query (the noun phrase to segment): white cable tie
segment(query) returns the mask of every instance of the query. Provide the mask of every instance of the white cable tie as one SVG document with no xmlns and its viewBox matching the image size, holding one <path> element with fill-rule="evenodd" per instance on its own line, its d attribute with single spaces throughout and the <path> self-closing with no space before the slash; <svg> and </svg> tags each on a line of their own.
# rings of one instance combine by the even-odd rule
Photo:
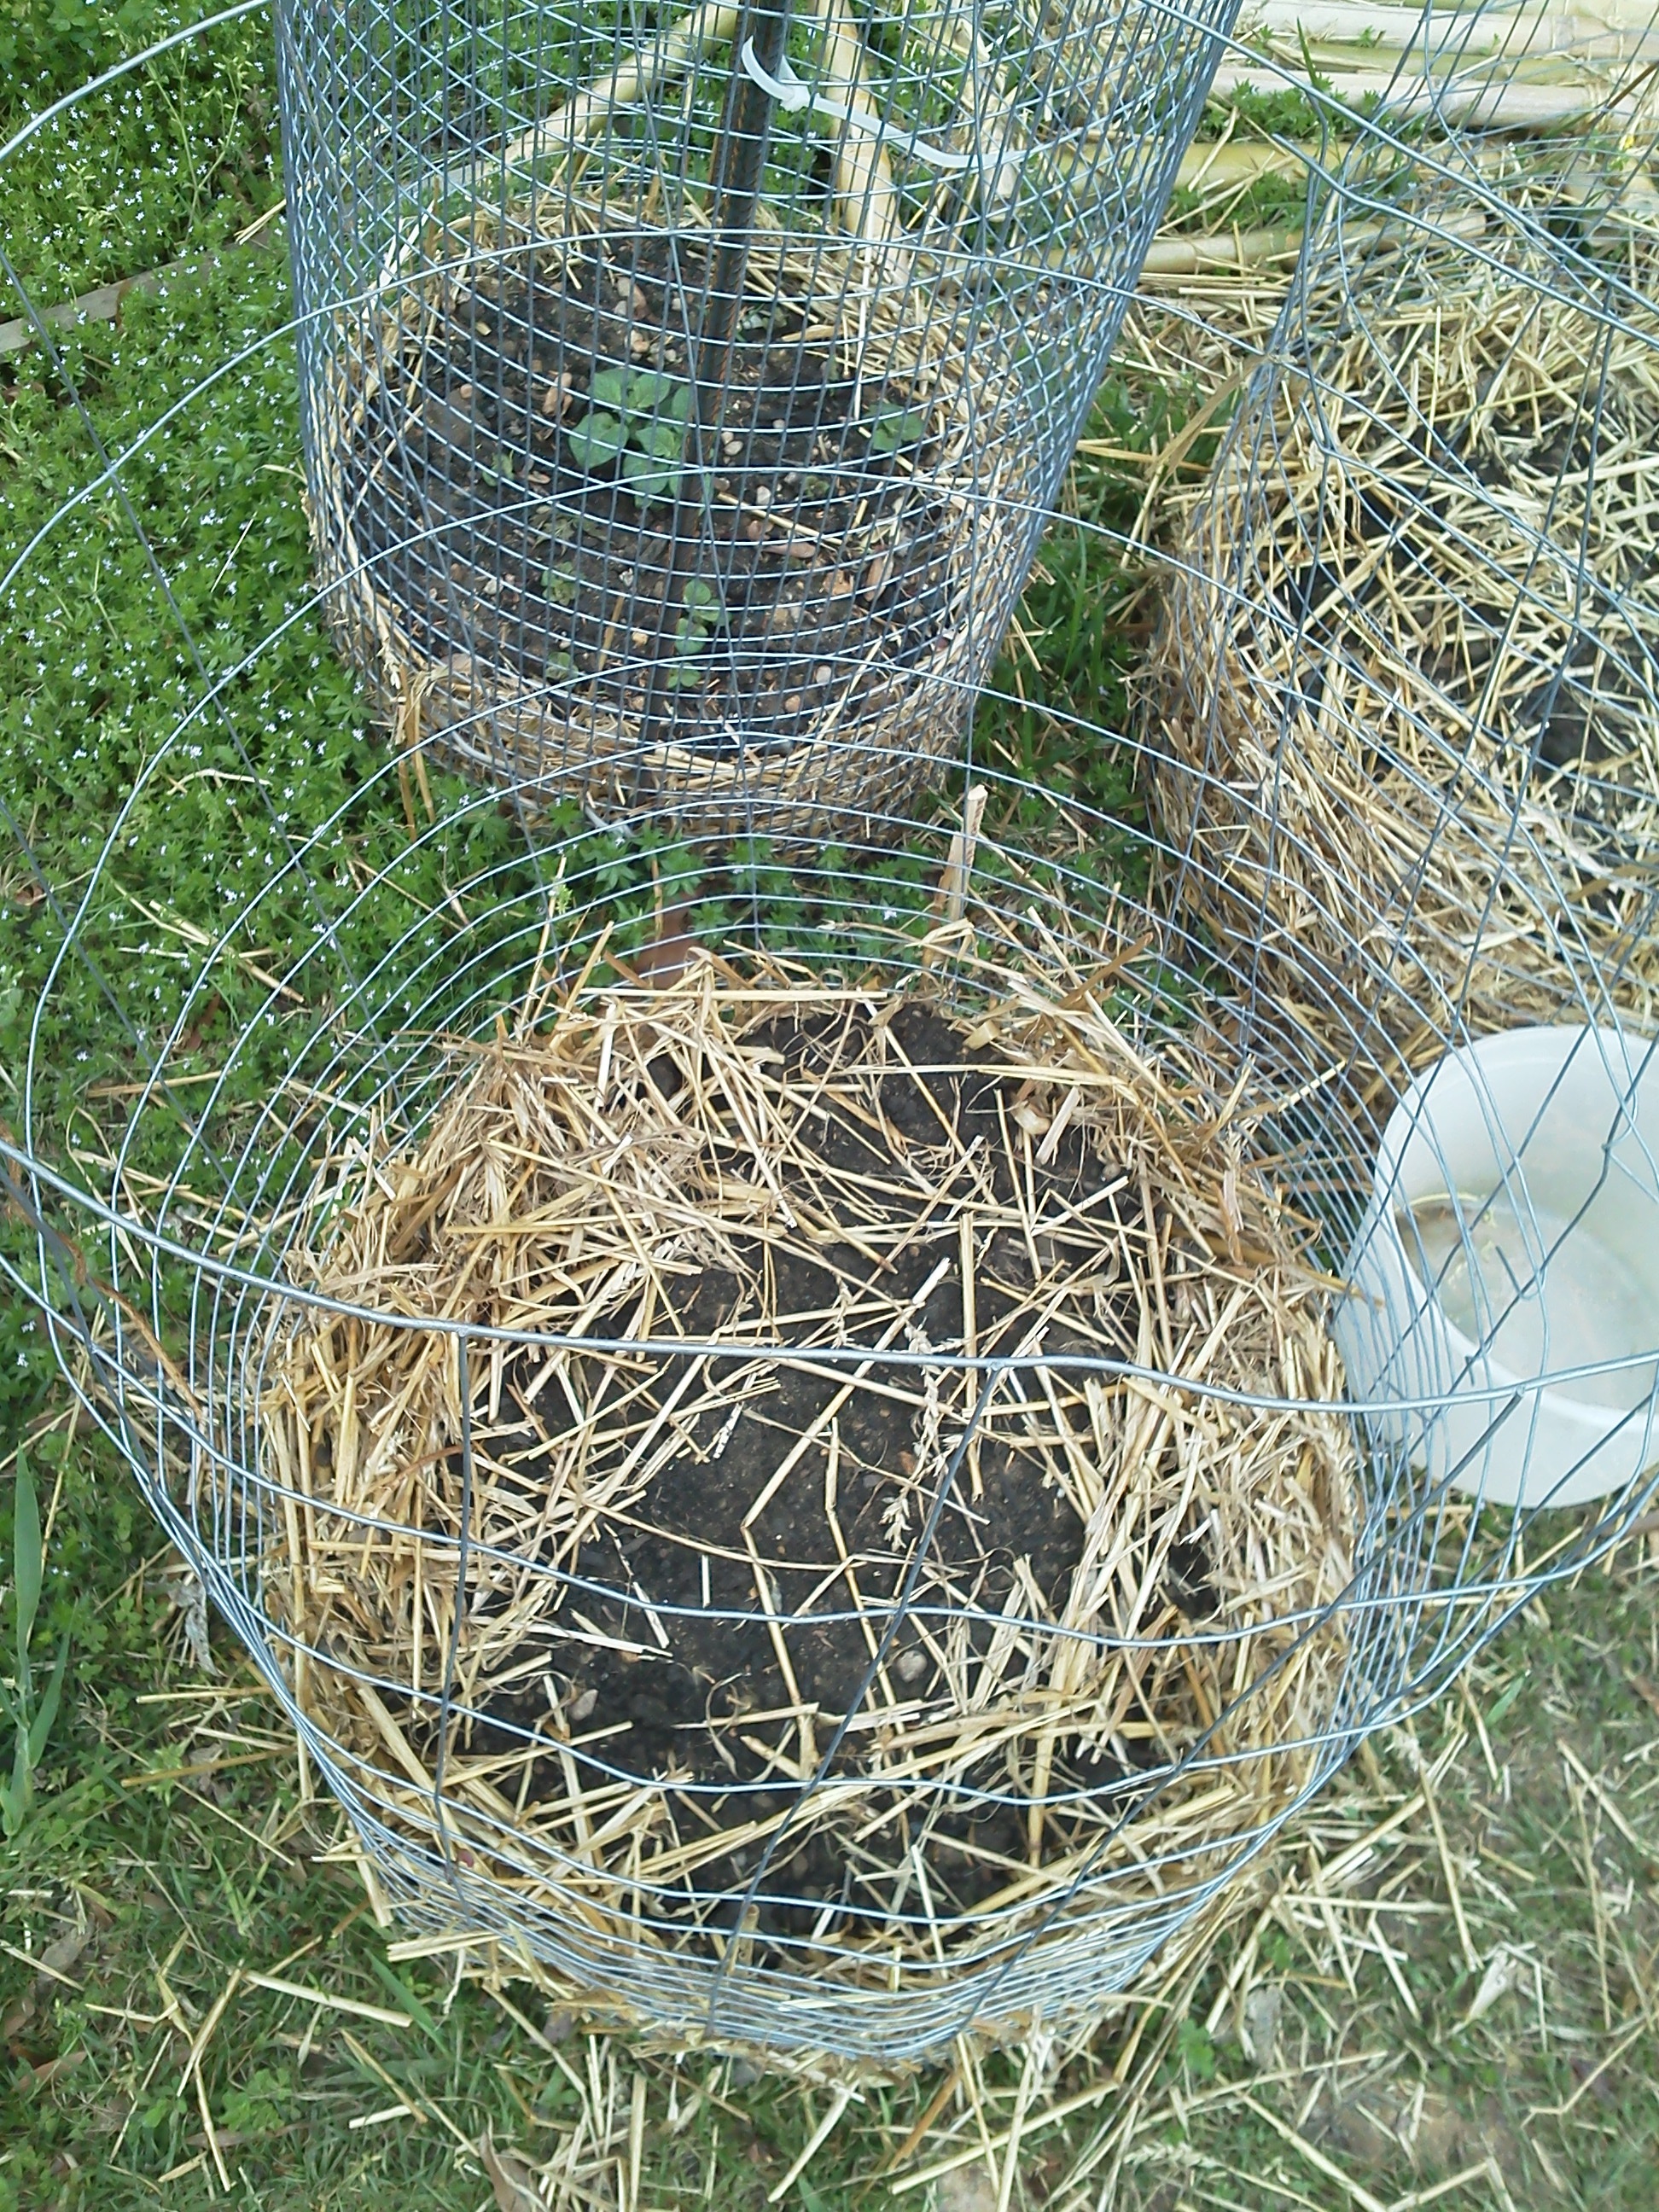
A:
<svg viewBox="0 0 1659 2212">
<path fill-rule="evenodd" d="M 822 96 L 799 79 L 786 57 L 780 58 L 780 76 L 773 76 L 756 58 L 752 37 L 744 40 L 738 58 L 745 74 L 789 112 L 799 112 L 809 108 L 851 129 L 887 142 L 890 146 L 941 171 L 957 173 L 981 166 L 979 152 L 959 152 L 933 145 L 915 136 L 894 132 L 879 120 L 854 112 Z M 1006 160 L 1000 158 L 997 165 L 1000 174 Z"/>
</svg>

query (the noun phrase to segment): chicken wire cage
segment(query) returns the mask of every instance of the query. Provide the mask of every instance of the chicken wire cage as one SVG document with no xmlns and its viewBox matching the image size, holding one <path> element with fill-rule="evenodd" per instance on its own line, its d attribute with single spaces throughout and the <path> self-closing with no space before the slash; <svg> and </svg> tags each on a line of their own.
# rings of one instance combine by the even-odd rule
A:
<svg viewBox="0 0 1659 2212">
<path fill-rule="evenodd" d="M 665 2035 L 895 2066 L 947 2044 L 1073 2021 L 1212 1927 L 1249 1869 L 1367 1732 L 1411 1713 L 1531 1590 L 1537 1499 L 1498 1515 L 1455 1489 L 1514 1408 L 1510 1383 L 1372 1357 L 1384 1323 L 1409 1336 L 1414 1294 L 1358 1264 L 1371 1249 L 1389 1103 L 1367 1090 L 1372 999 L 1342 1037 L 1147 889 L 1205 854 L 976 769 L 878 817 L 865 793 L 805 848 L 694 821 L 667 795 L 620 824 L 543 808 L 539 769 L 483 783 L 448 772 L 434 732 L 392 754 L 335 659 L 293 499 L 292 325 L 279 280 L 252 261 L 136 317 L 96 374 L 37 316 L 40 360 L 87 439 L 66 482 L 20 486 L 0 599 L 20 683 L 0 704 L 0 1020 L 6 1081 L 0 1255 L 86 1404 L 295 1725 L 306 1779 L 344 1807 L 371 1881 L 431 1942 L 573 1986 Z M 1626 1203 L 1652 1168 L 1640 1037 L 1588 1000 L 1577 1018 L 1626 1100 L 1607 1144 Z M 1551 1553 L 1563 1573 L 1624 1538 L 1651 1489 L 1636 1473 Z M 1054 706 L 1068 747 L 1134 746 L 1118 732 Z M 1626 1435 L 1651 1387 L 1652 1341 L 1598 1368 L 1637 1378 Z M 1451 1382 L 1462 1390 L 1454 1458 L 1428 1443 Z M 986 734 L 1023 702 L 985 687 Z"/>
<path fill-rule="evenodd" d="M 1199 109 L 1234 0 L 1176 10 L 1151 0 L 865 10 L 850 0 L 714 0 L 613 10 L 501 0 L 462 9 L 413 0 L 279 1 L 276 13 L 310 500 L 331 619 L 404 746 L 425 739 L 529 805 L 576 789 L 605 806 L 679 803 L 737 831 L 815 829 L 817 805 L 900 804 L 930 761 L 959 758 L 973 690 L 989 669 Z"/>
<path fill-rule="evenodd" d="M 1222 451 L 1171 544 L 1159 635 L 1144 692 L 1156 766 L 1146 790 L 1177 860 L 1163 891 L 1231 947 L 1250 944 L 1264 989 L 1292 989 L 1310 1022 L 1365 1029 L 1376 1080 L 1399 1092 L 1442 1050 L 1449 1022 L 1474 1033 L 1594 1014 L 1651 1031 L 1659 1002 L 1659 532 L 1649 483 L 1659 425 L 1659 213 L 1650 68 L 1632 71 L 1584 132 L 1529 144 L 1471 132 L 1410 152 L 1364 143 L 1317 197 L 1305 257 L 1265 361 L 1246 384 Z"/>
</svg>

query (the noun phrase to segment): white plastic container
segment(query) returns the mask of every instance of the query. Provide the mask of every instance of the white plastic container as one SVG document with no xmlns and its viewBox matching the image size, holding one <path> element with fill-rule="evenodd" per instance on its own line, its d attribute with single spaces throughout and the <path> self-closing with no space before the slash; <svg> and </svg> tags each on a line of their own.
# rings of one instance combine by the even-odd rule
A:
<svg viewBox="0 0 1659 2212">
<path fill-rule="evenodd" d="M 1391 1115 L 1376 1168 L 1372 1196 L 1346 1262 L 1350 1294 L 1335 1328 L 1352 1399 L 1383 1402 L 1367 1419 L 1379 1444 L 1404 1448 L 1428 1476 L 1498 1503 L 1571 1505 L 1614 1492 L 1659 1460 L 1659 1048 L 1602 1028 L 1537 1027 L 1505 1032 L 1449 1054 L 1413 1084 Z M 1589 1374 L 1579 1370 L 1618 1359 L 1633 1363 Z"/>
</svg>

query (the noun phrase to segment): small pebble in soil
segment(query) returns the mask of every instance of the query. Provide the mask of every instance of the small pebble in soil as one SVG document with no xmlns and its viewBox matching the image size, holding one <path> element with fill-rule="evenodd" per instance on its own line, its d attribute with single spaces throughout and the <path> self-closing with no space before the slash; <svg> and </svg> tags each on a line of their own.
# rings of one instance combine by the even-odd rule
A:
<svg viewBox="0 0 1659 2212">
<path fill-rule="evenodd" d="M 752 501 L 755 506 L 763 508 L 770 505 L 773 495 L 769 487 L 763 485 L 756 488 L 752 494 Z"/>
<path fill-rule="evenodd" d="M 590 1687 L 581 1692 L 569 1708 L 569 1717 L 572 1722 L 582 1722 L 591 1717 L 597 1705 L 598 1693 L 594 1688 Z"/>
<path fill-rule="evenodd" d="M 915 1683 L 926 1670 L 927 1663 L 927 1656 L 923 1651 L 915 1647 L 903 1652 L 896 1661 L 895 1669 L 900 1679 L 907 1683 Z"/>
<path fill-rule="evenodd" d="M 826 685 L 833 680 L 833 668 L 828 664 L 821 664 L 814 670 L 814 681 L 820 685 Z"/>
</svg>

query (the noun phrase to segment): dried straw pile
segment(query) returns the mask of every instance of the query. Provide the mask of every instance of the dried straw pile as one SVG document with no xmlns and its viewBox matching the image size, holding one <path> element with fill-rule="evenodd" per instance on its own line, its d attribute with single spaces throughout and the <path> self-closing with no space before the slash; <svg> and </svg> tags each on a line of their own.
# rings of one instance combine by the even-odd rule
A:
<svg viewBox="0 0 1659 2212">
<path fill-rule="evenodd" d="M 1622 1012 L 1650 1020 L 1659 1007 L 1659 514 L 1651 459 L 1659 444 L 1659 228 L 1651 187 L 1589 209 L 1571 171 L 1535 191 L 1556 207 L 1554 222 L 1628 288 L 1613 300 L 1527 225 L 1524 179 L 1511 223 L 1441 204 L 1426 210 L 1467 233 L 1358 250 L 1368 226 L 1333 228 L 1316 252 L 1306 289 L 1179 534 L 1146 684 L 1154 816 L 1176 856 L 1165 888 L 1230 947 L 1247 946 L 1341 1057 L 1359 1032 L 1396 1084 L 1437 1050 L 1458 1014 L 1476 1031 L 1555 1018 L 1604 985 Z"/>
<path fill-rule="evenodd" d="M 340 335 L 318 422 L 313 528 L 327 608 L 342 647 L 363 672 L 401 750 L 427 747 L 465 772 L 507 787 L 533 814 L 562 799 L 695 803 L 703 832 L 786 828 L 805 836 L 834 814 L 890 812 L 959 748 L 968 702 L 1024 560 L 1034 459 L 1028 440 L 987 453 L 983 386 L 1008 364 L 988 343 L 969 365 L 950 288 L 908 260 L 898 282 L 866 247 L 757 233 L 748 256 L 736 364 L 711 437 L 712 508 L 660 495 L 635 509 L 624 479 L 588 478 L 567 442 L 597 377 L 670 363 L 684 380 L 698 275 L 696 209 L 677 245 L 641 209 L 566 193 L 426 228 L 387 270 L 379 295 Z M 672 659 L 684 628 L 675 544 L 690 536 L 704 605 L 718 592 L 728 619 L 691 665 Z M 866 424 L 902 423 L 903 449 L 864 448 Z"/>
<path fill-rule="evenodd" d="M 413 1150 L 381 1137 L 335 1170 L 315 1203 L 314 1289 L 386 1316 L 442 1316 L 508 1334 L 471 1342 L 464 1407 L 454 1335 L 293 1310 L 269 1346 L 264 1462 L 279 1498 L 267 1597 L 301 1651 L 295 1691 L 315 1721 L 374 1771 L 383 1818 L 413 1843 L 434 1842 L 433 1777 L 441 1769 L 449 1844 L 521 1926 L 547 1910 L 587 1940 L 719 1957 L 737 1929 L 744 1957 L 859 1990 L 988 1955 L 1113 1900 L 1141 1912 L 1229 1869 L 1307 1781 L 1337 1706 L 1347 1649 L 1334 1607 L 1350 1580 L 1358 1477 L 1318 1276 L 1299 1225 L 1243 1157 L 1249 1131 L 1175 1064 L 1138 1059 L 1084 982 L 1061 1004 L 1011 972 L 986 973 L 971 1020 L 923 990 L 841 989 L 776 970 L 746 980 L 705 960 L 663 988 L 591 988 L 529 1008 L 514 1036 L 454 1052 L 455 1086 Z M 1037 1365 L 1001 1370 L 925 1552 L 921 1539 L 989 1364 L 1013 1354 L 1132 1358 L 1164 1382 Z M 1198 1382 L 1297 1401 L 1288 1412 L 1199 1396 Z M 457 1620 L 458 1534 L 467 1518 L 466 1588 Z M 905 1352 L 961 1357 L 954 1369 L 895 1359 Z M 813 1352 L 866 1346 L 855 1369 Z"/>
</svg>

